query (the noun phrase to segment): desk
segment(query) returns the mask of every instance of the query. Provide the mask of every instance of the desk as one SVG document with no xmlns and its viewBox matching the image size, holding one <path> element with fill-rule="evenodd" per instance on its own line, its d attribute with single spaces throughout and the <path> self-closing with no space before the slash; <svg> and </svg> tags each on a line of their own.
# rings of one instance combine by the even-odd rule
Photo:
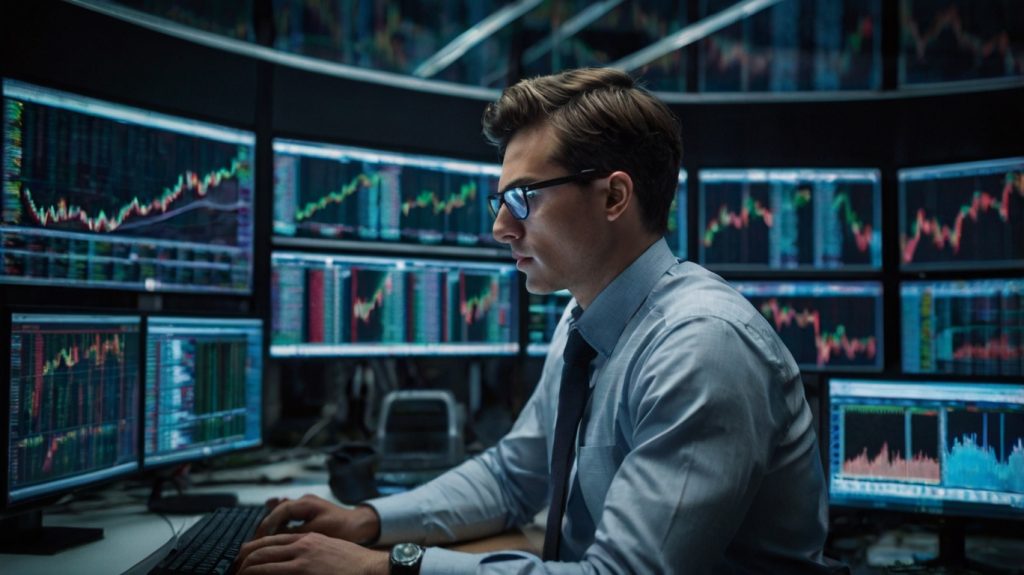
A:
<svg viewBox="0 0 1024 575">
<path fill-rule="evenodd" d="M 85 502 L 81 506 L 72 505 L 67 512 L 44 514 L 44 525 L 104 528 L 104 536 L 102 540 L 76 547 L 51 556 L 0 554 L 0 572 L 21 575 L 81 574 L 85 575 L 125 573 L 170 544 L 176 532 L 180 533 L 200 519 L 201 515 L 163 516 L 148 512 L 142 500 L 144 493 L 142 489 L 135 499 L 124 499 L 122 494 L 113 493 L 113 502 L 107 506 L 100 502 Z M 196 487 L 189 493 L 233 491 L 238 495 L 240 504 L 261 504 L 271 497 L 297 498 L 309 492 L 338 504 L 328 488 L 326 471 L 318 472 L 307 470 L 297 461 L 253 468 L 225 471 L 209 477 L 219 482 L 233 478 L 241 481 L 262 477 L 272 480 L 286 476 L 295 478 L 291 483 L 266 485 L 241 483 L 236 486 L 225 484 L 212 487 Z M 476 553 L 502 549 L 537 550 L 535 538 L 521 533 L 508 533 L 491 538 L 460 544 L 451 548 Z M 207 478 L 204 474 L 197 477 L 197 482 Z"/>
</svg>

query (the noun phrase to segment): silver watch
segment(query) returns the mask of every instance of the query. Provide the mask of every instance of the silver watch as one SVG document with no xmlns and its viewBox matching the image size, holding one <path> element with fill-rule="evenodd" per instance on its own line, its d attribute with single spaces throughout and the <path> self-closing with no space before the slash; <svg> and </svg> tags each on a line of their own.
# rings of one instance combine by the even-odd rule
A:
<svg viewBox="0 0 1024 575">
<path fill-rule="evenodd" d="M 392 547 L 389 560 L 390 567 L 389 571 L 390 575 L 418 575 L 420 571 L 420 565 L 424 552 L 424 548 L 414 543 L 400 543 Z"/>
</svg>

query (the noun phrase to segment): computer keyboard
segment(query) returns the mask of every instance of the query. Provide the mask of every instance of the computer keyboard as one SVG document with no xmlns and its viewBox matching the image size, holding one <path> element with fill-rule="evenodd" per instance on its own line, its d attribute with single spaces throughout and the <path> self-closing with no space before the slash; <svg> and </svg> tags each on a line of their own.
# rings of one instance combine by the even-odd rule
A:
<svg viewBox="0 0 1024 575">
<path fill-rule="evenodd" d="M 151 575 L 178 574 L 224 574 L 229 572 L 242 544 L 251 538 L 257 527 L 267 512 L 266 506 L 258 505 L 222 507 L 206 515 L 182 534 L 178 539 L 178 543 L 158 565 L 149 572 Z"/>
</svg>

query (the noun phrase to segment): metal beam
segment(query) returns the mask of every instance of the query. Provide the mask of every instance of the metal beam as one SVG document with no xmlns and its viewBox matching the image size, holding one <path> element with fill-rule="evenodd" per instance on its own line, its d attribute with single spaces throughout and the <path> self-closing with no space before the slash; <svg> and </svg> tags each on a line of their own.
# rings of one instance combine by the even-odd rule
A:
<svg viewBox="0 0 1024 575">
<path fill-rule="evenodd" d="M 702 39 L 726 27 L 774 5 L 784 0 L 743 0 L 715 14 L 689 25 L 662 39 L 609 65 L 611 67 L 626 71 L 635 70 L 661 57 Z"/>
<path fill-rule="evenodd" d="M 429 78 L 447 67 L 457 60 L 470 49 L 489 37 L 503 27 L 509 24 L 540 4 L 544 0 L 520 0 L 520 1 L 502 8 L 468 29 L 434 54 L 425 60 L 413 71 L 413 75 L 422 78 Z"/>
<path fill-rule="evenodd" d="M 550 51 L 559 43 L 571 37 L 590 24 L 597 20 L 622 3 L 625 0 L 605 0 L 590 5 L 573 17 L 566 21 L 559 27 L 553 29 L 551 34 L 543 40 L 526 49 L 521 58 L 521 62 L 524 66 L 537 60 Z"/>
</svg>

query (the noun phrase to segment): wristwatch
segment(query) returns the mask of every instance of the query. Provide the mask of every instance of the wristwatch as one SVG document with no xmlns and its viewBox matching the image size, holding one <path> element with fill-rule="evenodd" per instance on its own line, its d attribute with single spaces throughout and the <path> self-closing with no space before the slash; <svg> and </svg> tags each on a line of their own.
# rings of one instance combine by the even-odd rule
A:
<svg viewBox="0 0 1024 575">
<path fill-rule="evenodd" d="M 390 575 L 419 575 L 421 562 L 424 552 L 424 548 L 414 543 L 399 543 L 394 546 L 391 551 L 389 561 L 390 567 L 389 571 Z"/>
</svg>

